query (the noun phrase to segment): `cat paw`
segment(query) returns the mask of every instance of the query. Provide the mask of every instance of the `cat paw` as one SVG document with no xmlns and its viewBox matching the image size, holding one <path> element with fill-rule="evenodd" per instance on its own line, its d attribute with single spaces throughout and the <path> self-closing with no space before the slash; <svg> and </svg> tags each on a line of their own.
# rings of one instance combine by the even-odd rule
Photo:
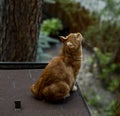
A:
<svg viewBox="0 0 120 116">
<path fill-rule="evenodd" d="M 72 89 L 73 93 L 75 91 L 77 91 L 77 86 L 75 84 Z"/>
</svg>

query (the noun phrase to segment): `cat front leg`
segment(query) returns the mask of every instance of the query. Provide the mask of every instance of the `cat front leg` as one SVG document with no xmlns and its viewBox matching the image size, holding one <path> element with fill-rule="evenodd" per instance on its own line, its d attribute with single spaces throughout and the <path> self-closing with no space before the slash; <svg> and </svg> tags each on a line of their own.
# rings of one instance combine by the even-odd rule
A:
<svg viewBox="0 0 120 116">
<path fill-rule="evenodd" d="M 72 87 L 72 90 L 70 91 L 74 92 L 77 91 L 76 81 L 75 81 Z"/>
</svg>

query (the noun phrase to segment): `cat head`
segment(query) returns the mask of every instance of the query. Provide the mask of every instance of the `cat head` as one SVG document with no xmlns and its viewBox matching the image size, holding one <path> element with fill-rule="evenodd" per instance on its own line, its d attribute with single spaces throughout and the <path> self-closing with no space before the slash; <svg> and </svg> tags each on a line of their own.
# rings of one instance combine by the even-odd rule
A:
<svg viewBox="0 0 120 116">
<path fill-rule="evenodd" d="M 83 38 L 81 34 L 79 33 L 72 33 L 67 36 L 65 38 L 64 36 L 60 36 L 60 38 L 63 43 L 64 47 L 68 48 L 71 52 L 72 49 L 72 51 L 77 49 L 80 48 L 82 41 Z"/>
</svg>

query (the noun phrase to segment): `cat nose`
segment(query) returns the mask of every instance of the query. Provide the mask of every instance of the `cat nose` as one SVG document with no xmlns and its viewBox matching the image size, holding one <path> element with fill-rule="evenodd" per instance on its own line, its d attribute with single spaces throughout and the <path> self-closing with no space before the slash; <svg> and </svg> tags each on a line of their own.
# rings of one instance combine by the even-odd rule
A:
<svg viewBox="0 0 120 116">
<path fill-rule="evenodd" d="M 70 46 L 68 47 L 73 48 L 74 47 L 73 43 L 69 42 L 67 42 L 67 46 Z"/>
</svg>

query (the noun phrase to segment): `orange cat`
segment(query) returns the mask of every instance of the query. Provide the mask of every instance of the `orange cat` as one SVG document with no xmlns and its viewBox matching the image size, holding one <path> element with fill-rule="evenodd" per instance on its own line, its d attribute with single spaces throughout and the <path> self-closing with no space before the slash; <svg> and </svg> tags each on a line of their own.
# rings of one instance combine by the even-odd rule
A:
<svg viewBox="0 0 120 116">
<path fill-rule="evenodd" d="M 60 39 L 61 39 L 63 43 L 63 48 L 62 46 L 61 52 L 58 56 L 53 58 L 46 67 L 43 72 L 39 79 L 36 83 L 31 86 L 31 90 L 35 97 L 40 98 L 40 99 L 45 98 L 46 100 L 53 101 L 60 100 L 69 96 L 70 96 L 70 91 L 76 91 L 77 89 L 77 87 L 75 86 L 77 74 L 78 74 L 81 65 L 82 51 L 82 44 L 81 46 L 82 39 L 82 35 L 79 33 L 72 33 L 65 37 L 61 36 Z"/>
</svg>

